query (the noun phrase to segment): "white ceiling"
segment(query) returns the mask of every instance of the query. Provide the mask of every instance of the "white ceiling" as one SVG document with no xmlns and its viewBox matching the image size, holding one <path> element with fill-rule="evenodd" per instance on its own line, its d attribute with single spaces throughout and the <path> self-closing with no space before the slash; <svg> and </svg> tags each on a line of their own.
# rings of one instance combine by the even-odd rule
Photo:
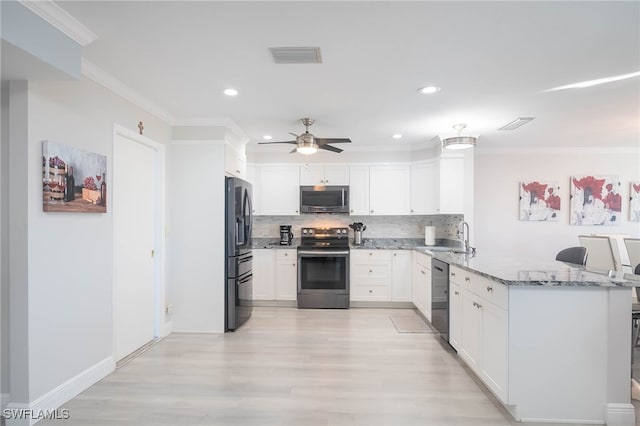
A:
<svg viewBox="0 0 640 426">
<path fill-rule="evenodd" d="M 466 122 L 468 134 L 479 135 L 479 147 L 638 146 L 640 131 L 640 78 L 587 88 L 550 92 L 544 91 L 560 85 L 640 71 L 640 2 L 627 2 L 381 2 L 294 1 L 284 2 L 152 1 L 138 2 L 58 1 L 60 5 L 99 37 L 83 50 L 84 57 L 179 119 L 232 119 L 248 136 L 250 149 L 268 133 L 276 140 L 292 140 L 288 132 L 303 132 L 299 117 L 313 117 L 317 122 L 310 130 L 318 137 L 350 137 L 354 143 L 340 148 L 360 150 L 366 145 L 394 147 L 405 145 L 432 147 L 436 134 L 452 133 L 452 124 Z M 275 65 L 268 47 L 306 46 L 321 47 L 323 64 Z M 510 133 L 496 129 L 519 116 L 535 116 L 536 120 Z M 438 85 L 443 91 L 429 96 L 416 93 L 418 87 Z M 292 146 L 274 145 L 259 149 L 286 153 Z M 237 88 L 239 96 L 230 99 L 221 93 L 227 87 Z M 390 138 L 395 132 L 405 135 L 400 142 Z"/>
</svg>

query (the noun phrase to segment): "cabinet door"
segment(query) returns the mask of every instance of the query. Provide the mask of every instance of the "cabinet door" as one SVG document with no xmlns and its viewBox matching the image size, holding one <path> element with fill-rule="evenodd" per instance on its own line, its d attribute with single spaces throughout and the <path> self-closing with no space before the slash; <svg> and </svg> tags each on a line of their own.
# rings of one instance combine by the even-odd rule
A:
<svg viewBox="0 0 640 426">
<path fill-rule="evenodd" d="M 439 161 L 439 195 L 438 199 L 439 203 L 438 209 L 438 213 L 443 214 L 459 214 L 464 213 L 464 157 L 441 157 Z"/>
<path fill-rule="evenodd" d="M 482 312 L 478 305 L 478 297 L 469 291 L 463 289 L 461 293 L 462 295 L 462 338 L 461 347 L 458 354 L 463 358 L 469 367 L 480 375 L 480 361 L 482 342 Z"/>
<path fill-rule="evenodd" d="M 310 166 L 306 165 L 300 167 L 300 185 L 306 186 L 319 185 L 325 185 L 324 171 L 324 167 L 320 166 Z"/>
<path fill-rule="evenodd" d="M 508 399 L 508 316 L 507 311 L 487 301 L 482 301 L 480 310 L 482 313 L 482 339 L 481 362 L 481 378 L 494 392 L 502 401 L 506 403 Z"/>
<path fill-rule="evenodd" d="M 359 167 L 350 167 L 349 171 L 350 189 L 349 193 L 350 215 L 369 215 L 369 167 Z"/>
<path fill-rule="evenodd" d="M 378 166 L 374 167 L 370 167 L 370 215 L 405 215 L 410 213 L 409 191 L 410 185 L 410 170 L 408 166 Z"/>
<path fill-rule="evenodd" d="M 260 182 L 259 175 L 258 176 L 259 170 L 257 166 L 253 164 L 247 164 L 246 172 L 247 176 L 247 181 L 251 183 L 253 192 L 252 199 L 252 211 L 253 215 L 259 215 L 260 209 L 260 195 L 261 190 L 259 182 Z"/>
<path fill-rule="evenodd" d="M 414 303 L 423 315 L 431 322 L 431 304 L 430 295 L 431 291 L 430 287 L 431 283 L 429 272 L 424 266 L 418 263 L 414 263 L 413 274 L 413 287 Z"/>
<path fill-rule="evenodd" d="M 275 289 L 275 296 L 276 300 L 297 300 L 297 254 L 296 250 L 278 249 L 276 254 Z"/>
<path fill-rule="evenodd" d="M 411 166 L 410 189 L 410 209 L 411 214 L 416 214 L 420 215 L 436 213 L 437 207 L 437 188 L 438 182 L 436 170 L 436 166 L 434 162 Z"/>
<path fill-rule="evenodd" d="M 392 281 L 392 301 L 412 301 L 412 275 L 411 271 L 412 261 L 412 254 L 410 250 L 393 250 L 392 267 L 392 272 L 393 276 Z"/>
<path fill-rule="evenodd" d="M 275 270 L 274 266 L 276 261 L 275 256 L 275 250 L 271 249 L 252 249 L 253 259 L 253 283 L 253 300 L 275 300 Z"/>
<path fill-rule="evenodd" d="M 449 295 L 450 299 L 449 300 L 449 342 L 453 348 L 459 351 L 460 349 L 462 334 L 462 291 L 461 287 L 450 280 Z"/>
<path fill-rule="evenodd" d="M 299 170 L 298 166 L 264 166 L 259 169 L 260 186 L 259 201 L 261 215 L 299 215 Z"/>
<path fill-rule="evenodd" d="M 324 168 L 324 185 L 349 185 L 349 168 L 345 166 L 328 166 Z"/>
</svg>

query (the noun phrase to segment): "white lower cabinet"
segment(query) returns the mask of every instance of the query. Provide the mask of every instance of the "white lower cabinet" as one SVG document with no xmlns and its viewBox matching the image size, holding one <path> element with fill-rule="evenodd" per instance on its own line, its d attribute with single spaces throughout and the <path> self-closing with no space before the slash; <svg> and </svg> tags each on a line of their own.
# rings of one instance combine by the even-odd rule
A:
<svg viewBox="0 0 640 426">
<path fill-rule="evenodd" d="M 390 301 L 392 292 L 392 251 L 388 250 L 352 250 L 350 254 L 350 300 L 355 301 Z"/>
<path fill-rule="evenodd" d="M 391 300 L 401 302 L 412 302 L 412 251 L 408 250 L 394 250 L 392 260 L 392 295 Z"/>
<path fill-rule="evenodd" d="M 284 300 L 287 301 L 296 300 L 297 296 L 297 252 L 293 249 L 253 249 L 253 300 L 262 301 Z"/>
<path fill-rule="evenodd" d="M 275 300 L 297 300 L 297 251 L 293 249 L 277 249 L 276 254 L 275 281 Z"/>
<path fill-rule="evenodd" d="M 507 286 L 454 266 L 450 266 L 450 342 L 464 361 L 495 394 L 501 401 L 508 403 L 509 349 L 508 348 L 508 291 Z"/>
<path fill-rule="evenodd" d="M 449 342 L 454 349 L 460 352 L 460 345 L 462 334 L 462 291 L 460 285 L 450 280 L 449 287 Z"/>
<path fill-rule="evenodd" d="M 253 289 L 253 300 L 275 300 L 275 270 L 274 266 L 276 261 L 276 250 L 270 249 L 252 249 L 253 259 L 252 267 L 253 273 L 253 279 L 252 283 Z"/>
<path fill-rule="evenodd" d="M 413 251 L 413 260 L 412 277 L 413 275 L 412 285 L 413 303 L 422 314 L 431 322 L 431 256 Z"/>
</svg>

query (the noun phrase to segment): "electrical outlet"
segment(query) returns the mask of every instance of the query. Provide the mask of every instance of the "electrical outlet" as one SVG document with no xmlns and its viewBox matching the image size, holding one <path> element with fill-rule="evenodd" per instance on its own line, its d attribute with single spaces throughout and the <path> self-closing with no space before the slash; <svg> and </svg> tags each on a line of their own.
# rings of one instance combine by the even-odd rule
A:
<svg viewBox="0 0 640 426">
<path fill-rule="evenodd" d="M 169 315 L 173 313 L 173 305 L 171 304 L 167 304 L 165 308 L 165 313 Z"/>
</svg>

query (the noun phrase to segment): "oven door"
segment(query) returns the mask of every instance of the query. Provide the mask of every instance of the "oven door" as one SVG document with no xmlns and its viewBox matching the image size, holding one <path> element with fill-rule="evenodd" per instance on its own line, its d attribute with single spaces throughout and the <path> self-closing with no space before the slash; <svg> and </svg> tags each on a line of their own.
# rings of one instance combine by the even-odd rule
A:
<svg viewBox="0 0 640 426">
<path fill-rule="evenodd" d="M 298 293 L 304 293 L 329 292 L 339 294 L 349 294 L 349 250 L 330 250 L 298 249 Z"/>
</svg>

